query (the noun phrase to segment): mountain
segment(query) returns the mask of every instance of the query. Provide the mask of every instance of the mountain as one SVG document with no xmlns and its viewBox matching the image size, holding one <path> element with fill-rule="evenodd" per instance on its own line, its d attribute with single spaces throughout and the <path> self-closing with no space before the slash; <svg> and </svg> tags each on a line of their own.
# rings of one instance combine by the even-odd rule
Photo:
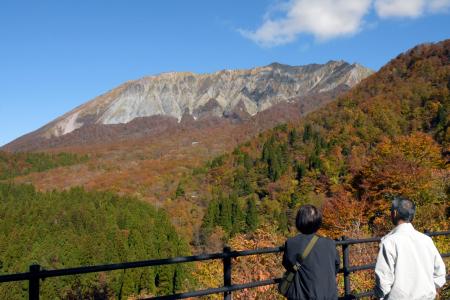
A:
<svg viewBox="0 0 450 300">
<path fill-rule="evenodd" d="M 0 189 L 5 191 L 6 209 L 0 210 L 11 221 L 5 222 L 6 241 L 10 241 L 8 234 L 21 237 L 30 230 L 46 233 L 49 225 L 58 228 L 73 223 L 83 232 L 93 226 L 102 240 L 113 225 L 120 234 L 106 237 L 114 242 L 119 238 L 121 248 L 116 251 L 120 255 L 135 255 L 131 248 L 140 249 L 142 243 L 130 229 L 148 230 L 143 222 L 154 222 L 141 214 L 144 209 L 125 209 L 115 195 L 110 201 L 100 194 L 85 193 L 69 187 L 82 186 L 88 190 L 110 190 L 129 195 L 163 208 L 179 235 L 189 241 L 194 253 L 220 251 L 225 240 L 235 250 L 277 246 L 295 232 L 294 217 L 299 205 L 311 203 L 321 207 L 324 219 L 319 235 L 336 238 L 343 236 L 354 238 L 385 235 L 391 228 L 389 200 L 393 194 L 401 194 L 414 200 L 418 206 L 413 225 L 419 230 L 441 231 L 449 229 L 450 93 L 450 39 L 439 43 L 421 45 L 397 56 L 377 72 L 348 91 L 340 89 L 298 98 L 291 102 L 282 102 L 249 117 L 239 105 L 221 117 L 196 117 L 186 114 L 179 121 L 173 117 L 162 116 L 137 118 L 126 124 L 90 124 L 51 140 L 46 146 L 65 147 L 72 152 L 88 154 L 87 156 L 27 153 L 0 155 L 0 168 L 18 167 L 5 175 L 8 180 Z M 237 283 L 276 277 L 282 272 L 278 256 L 235 262 Z M 222 263 L 218 261 L 210 264 L 199 264 L 191 274 L 202 288 L 221 285 Z M 374 245 L 352 246 L 351 265 L 360 265 L 373 262 L 379 249 Z M 39 263 L 58 267 L 68 257 L 85 257 L 74 247 L 64 248 L 60 256 L 44 256 Z M 39 255 L 45 247 L 31 238 L 19 239 L 4 253 L 21 258 L 20 249 L 33 245 L 38 247 L 31 252 Z M 277 298 L 276 289 L 250 289 L 235 294 L 238 299 Z M 373 273 L 360 272 L 355 275 L 357 293 L 373 288 Z M 31 225 L 20 226 L 19 231 L 10 230 L 7 225 L 23 223 L 27 216 L 46 213 Z M 128 274 L 113 282 L 114 286 L 124 287 L 124 291 L 133 291 L 132 277 Z M 27 186 L 21 186 L 12 194 L 12 183 L 31 183 L 47 193 L 26 192 Z M 442 254 L 450 251 L 448 238 L 434 238 L 436 245 Z M 68 236 L 83 249 L 95 244 L 88 238 Z M 153 136 L 143 136 L 135 133 L 144 128 L 159 132 Z M 90 145 L 86 142 L 106 137 L 110 144 Z M 93 259 L 112 247 L 94 247 Z M 58 245 L 50 235 L 43 245 Z M 167 127 L 161 126 L 167 118 L 174 124 Z M 107 222 L 102 219 L 112 212 L 114 217 Z M 97 217 L 106 225 L 99 228 Z M 98 209 L 96 194 L 102 200 Z M 129 256 L 119 256 L 119 259 L 134 259 Z M 86 143 L 76 147 L 73 141 Z M 115 209 L 108 209 L 110 202 Z"/>
<path fill-rule="evenodd" d="M 284 102 L 293 103 L 309 100 L 322 94 L 331 94 L 350 88 L 372 73 L 372 71 L 358 64 L 352 64 L 342 61 L 331 61 L 325 64 L 312 64 L 304 66 L 292 66 L 275 63 L 262 67 L 246 70 L 224 70 L 210 74 L 197 74 L 186 72 L 171 72 L 127 82 L 112 90 L 76 108 L 37 130 L 18 139 L 3 147 L 6 151 L 27 151 L 85 142 L 101 142 L 105 134 L 109 137 L 108 141 L 114 141 L 117 136 L 133 138 L 158 134 L 187 121 L 201 121 L 213 118 L 222 118 L 241 121 Z M 123 124 L 131 124 L 132 132 L 124 132 Z M 77 131 L 82 131 L 72 135 L 67 139 L 57 140 Z"/>
</svg>

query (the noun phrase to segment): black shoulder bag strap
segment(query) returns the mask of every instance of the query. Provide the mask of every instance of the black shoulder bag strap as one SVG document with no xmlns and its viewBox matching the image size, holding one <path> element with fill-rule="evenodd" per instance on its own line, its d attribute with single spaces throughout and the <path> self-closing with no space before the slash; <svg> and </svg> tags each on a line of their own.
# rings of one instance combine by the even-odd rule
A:
<svg viewBox="0 0 450 300">
<path fill-rule="evenodd" d="M 313 248 L 319 238 L 317 235 L 314 235 L 309 242 L 301 255 L 300 252 L 297 256 L 297 259 L 295 264 L 293 267 L 294 271 L 297 272 L 300 268 L 303 261 L 309 254 Z"/>
<path fill-rule="evenodd" d="M 292 269 L 295 271 L 286 271 L 283 276 L 278 286 L 278 290 L 282 295 L 287 296 L 288 291 L 291 284 L 295 276 L 295 275 L 300 268 L 303 261 L 309 254 L 313 248 L 315 244 L 319 238 L 318 236 L 314 235 L 309 242 L 301 255 L 300 252 L 297 256 L 296 262 Z"/>
</svg>

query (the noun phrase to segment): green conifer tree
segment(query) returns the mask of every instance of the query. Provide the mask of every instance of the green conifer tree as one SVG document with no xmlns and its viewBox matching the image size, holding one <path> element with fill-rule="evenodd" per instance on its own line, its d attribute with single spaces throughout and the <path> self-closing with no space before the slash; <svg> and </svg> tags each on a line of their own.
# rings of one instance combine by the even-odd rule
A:
<svg viewBox="0 0 450 300">
<path fill-rule="evenodd" d="M 181 197 L 185 195 L 184 185 L 180 182 L 177 187 L 175 194 L 175 196 L 176 198 Z"/>
<path fill-rule="evenodd" d="M 303 138 L 303 142 L 306 142 L 310 140 L 312 136 L 312 128 L 310 124 L 306 124 L 304 128 Z"/>
<path fill-rule="evenodd" d="M 213 199 L 208 205 L 208 207 L 206 213 L 203 218 L 202 225 L 202 230 L 204 234 L 205 235 L 209 235 L 213 228 L 218 225 L 219 221 L 220 212 L 219 208 L 219 204 L 217 200 Z"/>
<path fill-rule="evenodd" d="M 288 220 L 286 212 L 283 211 L 278 214 L 278 230 L 283 233 L 287 232 L 288 230 Z"/>
<path fill-rule="evenodd" d="M 289 133 L 288 141 L 290 146 L 292 147 L 297 143 L 298 139 L 298 133 L 296 129 L 294 127 Z"/>
<path fill-rule="evenodd" d="M 220 209 L 219 225 L 223 228 L 225 232 L 230 233 L 232 230 L 232 205 L 230 199 L 221 195 L 219 199 L 219 211 Z"/>
<path fill-rule="evenodd" d="M 296 180 L 301 181 L 304 176 L 305 176 L 306 172 L 306 168 L 304 164 L 302 163 L 297 162 L 296 167 Z"/>
<path fill-rule="evenodd" d="M 232 212 L 231 217 L 232 228 L 230 234 L 233 235 L 237 233 L 242 232 L 245 230 L 245 216 L 240 204 L 238 198 L 235 194 L 231 194 L 233 195 L 230 195 L 230 199 Z"/>
<path fill-rule="evenodd" d="M 258 213 L 255 200 L 253 197 L 247 200 L 246 215 L 246 225 L 249 231 L 254 231 L 258 226 L 259 221 L 258 218 Z"/>
</svg>

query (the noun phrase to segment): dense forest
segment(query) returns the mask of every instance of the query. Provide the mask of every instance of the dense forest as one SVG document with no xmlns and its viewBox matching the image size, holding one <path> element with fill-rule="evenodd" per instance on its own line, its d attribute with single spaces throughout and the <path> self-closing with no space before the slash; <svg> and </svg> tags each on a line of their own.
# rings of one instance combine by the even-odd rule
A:
<svg viewBox="0 0 450 300">
<path fill-rule="evenodd" d="M 9 179 L 17 176 L 26 175 L 33 172 L 40 172 L 59 167 L 72 165 L 86 162 L 90 158 L 86 155 L 80 155 L 62 152 L 54 154 L 48 153 L 27 153 L 23 152 L 15 153 L 0 151 L 0 180 Z"/>
<path fill-rule="evenodd" d="M 16 185 L 0 184 L 0 274 L 22 272 L 27 271 L 30 264 L 39 263 L 44 269 L 56 269 L 107 263 L 111 263 L 186 255 L 190 252 L 186 243 L 178 236 L 165 213 L 130 197 L 120 197 L 112 193 L 104 192 L 88 192 L 80 188 L 74 188 L 68 191 L 37 192 L 31 185 Z M 45 299 L 75 299 L 116 297 L 118 299 L 132 295 L 152 295 L 173 293 L 188 285 L 190 281 L 189 268 L 183 265 L 163 267 L 144 268 L 76 276 L 69 276 L 46 280 L 42 282 L 41 296 Z M 0 299 L 26 299 L 27 283 L 0 284 Z"/>
<path fill-rule="evenodd" d="M 294 217 L 299 206 L 308 202 L 320 206 L 324 215 L 324 225 L 319 233 L 336 239 L 344 235 L 354 238 L 385 235 L 392 227 L 389 216 L 390 199 L 399 193 L 416 201 L 418 209 L 413 225 L 420 230 L 448 230 L 450 213 L 449 199 L 450 189 L 450 39 L 436 44 L 420 45 L 398 56 L 376 73 L 326 107 L 310 114 L 299 122 L 282 124 L 237 147 L 230 153 L 219 156 L 202 166 L 186 172 L 178 181 L 164 186 L 173 195 L 162 203 L 165 212 L 130 197 L 121 197 L 108 192 L 88 192 L 78 188 L 62 192 L 37 192 L 31 186 L 2 184 L 0 190 L 0 273 L 25 271 L 30 263 L 37 262 L 49 269 L 73 266 L 183 255 L 192 251 L 217 251 L 227 242 L 234 250 L 279 246 L 287 236 L 295 234 Z M 188 268 L 183 266 L 147 269 L 44 281 L 43 296 L 69 298 L 98 293 L 119 298 L 139 294 L 163 294 L 190 287 L 203 288 L 222 285 L 220 260 Z M 27 173 L 86 161 L 89 157 L 64 154 L 0 154 L 0 173 L 3 179 Z M 279 257 L 265 256 L 234 261 L 233 282 L 239 283 L 279 276 L 282 272 Z M 357 265 L 373 260 L 377 246 L 352 246 L 351 265 Z M 277 298 L 274 290 L 262 288 L 235 293 L 236 299 Z M 373 274 L 361 272 L 351 278 L 357 291 L 373 288 Z M 12 295 L 25 295 L 25 284 L 0 284 L 0 298 L 8 298 Z M 450 252 L 449 238 L 437 238 L 435 242 L 441 251 Z"/>
<path fill-rule="evenodd" d="M 389 199 L 396 194 L 401 194 L 414 200 L 418 205 L 417 226 L 421 229 L 447 229 L 449 215 L 449 158 L 450 136 L 449 126 L 450 96 L 450 40 L 433 45 L 422 45 L 400 55 L 374 75 L 368 78 L 347 94 L 325 108 L 311 114 L 297 124 L 283 124 L 236 148 L 233 153 L 215 159 L 208 165 L 209 171 L 198 177 L 212 186 L 211 190 L 221 190 L 220 202 L 247 203 L 255 200 L 259 215 L 268 222 L 276 222 L 279 231 L 287 233 L 292 226 L 292 216 L 300 204 L 313 203 L 322 207 L 325 215 L 325 232 L 334 238 L 345 234 L 353 236 L 370 235 L 381 235 L 390 227 L 388 215 Z M 224 221 L 223 215 L 229 214 L 225 205 L 219 206 L 219 217 L 215 217 L 218 196 L 213 193 L 202 227 L 208 236 L 212 226 L 219 226 L 225 231 L 225 238 L 237 232 L 235 227 Z M 242 209 L 233 209 L 237 214 L 231 219 L 239 219 Z"/>
<path fill-rule="evenodd" d="M 339 239 L 343 235 L 355 238 L 384 235 L 392 228 L 389 209 L 393 195 L 403 195 L 415 201 L 419 208 L 413 225 L 419 230 L 448 230 L 450 213 L 449 199 L 450 189 L 449 155 L 450 145 L 450 40 L 432 45 L 421 45 L 399 56 L 344 96 L 320 110 L 309 115 L 298 123 L 282 124 L 237 147 L 232 153 L 215 158 L 203 168 L 196 169 L 186 181 L 197 189 L 200 185 L 205 192 L 207 208 L 200 229 L 200 242 L 207 249 L 223 240 L 238 248 L 252 240 L 256 245 L 275 241 L 296 233 L 293 221 L 298 207 L 308 202 L 321 207 L 324 214 L 324 224 L 319 234 Z M 376 245 L 366 246 L 352 248 L 351 264 L 356 265 L 373 261 L 377 250 Z M 363 272 L 353 276 L 356 292 L 373 288 L 373 273 Z M 249 273 L 241 268 L 247 279 L 261 279 L 256 275 L 269 264 L 276 267 L 276 260 L 264 258 L 264 262 L 247 265 L 254 273 Z M 255 206 L 257 226 L 250 226 L 246 220 L 251 202 Z M 435 238 L 439 251 L 450 252 L 449 238 Z M 276 297 L 276 292 L 261 291 L 271 298 Z M 190 193 L 189 184 L 184 184 L 186 193 Z M 272 270 L 270 276 L 280 275 Z M 242 295 L 243 300 L 250 292 Z"/>
</svg>

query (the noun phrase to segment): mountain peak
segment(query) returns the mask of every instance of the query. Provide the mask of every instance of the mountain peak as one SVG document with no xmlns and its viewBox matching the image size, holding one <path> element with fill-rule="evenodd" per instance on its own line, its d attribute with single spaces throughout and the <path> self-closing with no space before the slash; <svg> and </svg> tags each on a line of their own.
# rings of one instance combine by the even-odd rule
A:
<svg viewBox="0 0 450 300">
<path fill-rule="evenodd" d="M 179 121 L 189 113 L 194 119 L 208 116 L 221 117 L 232 115 L 236 111 L 236 107 L 252 116 L 271 107 L 276 104 L 285 101 L 289 101 L 314 94 L 331 91 L 341 86 L 351 87 L 372 73 L 370 70 L 361 66 L 351 65 L 343 61 L 331 61 L 325 64 L 313 64 L 302 66 L 292 66 L 275 62 L 267 66 L 244 70 L 223 70 L 208 74 L 198 74 L 190 72 L 167 72 L 127 82 L 112 90 L 74 109 L 33 133 L 37 137 L 46 139 L 63 136 L 87 125 L 108 125 L 129 123 L 136 118 L 156 116 L 172 117 Z"/>
<path fill-rule="evenodd" d="M 284 64 L 282 64 L 278 62 L 272 62 L 271 64 L 267 65 L 267 67 L 278 68 L 291 67 L 291 66 Z"/>
</svg>

